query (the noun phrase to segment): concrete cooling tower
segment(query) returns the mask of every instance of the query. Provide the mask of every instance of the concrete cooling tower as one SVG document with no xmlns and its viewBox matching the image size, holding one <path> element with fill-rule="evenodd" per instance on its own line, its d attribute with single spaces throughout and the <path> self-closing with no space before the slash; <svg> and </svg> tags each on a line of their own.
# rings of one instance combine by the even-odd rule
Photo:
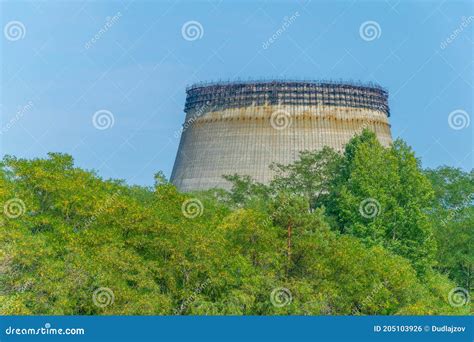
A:
<svg viewBox="0 0 474 342">
<path fill-rule="evenodd" d="M 268 183 L 273 176 L 269 166 L 272 162 L 287 164 L 296 160 L 301 150 L 319 150 L 327 145 L 338 151 L 342 151 L 346 143 L 356 134 L 367 128 L 375 132 L 382 145 L 387 146 L 392 142 L 388 117 L 390 116 L 387 91 L 378 86 L 347 83 L 300 81 L 243 82 L 199 84 L 186 88 L 187 96 L 185 106 L 186 117 L 182 129 L 181 139 L 170 181 L 182 191 L 204 190 L 216 187 L 228 189 L 231 184 L 221 177 L 232 174 L 248 175 L 261 183 Z"/>
</svg>

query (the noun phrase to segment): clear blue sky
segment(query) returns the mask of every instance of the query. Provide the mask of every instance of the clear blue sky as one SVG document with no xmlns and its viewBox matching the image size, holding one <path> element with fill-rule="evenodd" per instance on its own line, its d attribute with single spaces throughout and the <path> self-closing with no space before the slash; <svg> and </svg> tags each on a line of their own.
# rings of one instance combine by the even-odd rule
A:
<svg viewBox="0 0 474 342">
<path fill-rule="evenodd" d="M 473 97 L 473 45 L 474 11 L 470 1 L 375 1 L 371 2 L 353 1 L 245 1 L 204 1 L 148 2 L 135 1 L 72 2 L 1 2 L 1 73 L 2 153 L 23 157 L 44 157 L 48 151 L 71 153 L 80 167 L 97 170 L 104 178 L 121 178 L 132 184 L 152 185 L 155 171 L 162 170 L 170 176 L 179 141 L 176 136 L 184 119 L 185 86 L 205 80 L 263 78 L 339 79 L 377 82 L 390 91 L 392 136 L 404 138 L 414 149 L 426 168 L 445 164 L 471 170 L 473 166 L 473 121 Z M 110 110 L 114 119 L 114 125 L 104 130 L 95 129 L 91 119 L 98 110 Z M 192 30 L 183 39 L 182 26 L 189 21 L 197 21 L 202 27 L 195 41 Z M 375 36 L 360 31 L 361 25 L 368 21 L 376 21 Z M 275 33 L 277 38 L 264 50 L 263 45 Z M 448 116 L 454 111 L 454 121 L 449 125 Z M 108 17 L 111 26 L 101 32 Z M 286 16 L 289 24 L 282 26 Z M 284 27 L 280 35 L 275 32 Z"/>
</svg>

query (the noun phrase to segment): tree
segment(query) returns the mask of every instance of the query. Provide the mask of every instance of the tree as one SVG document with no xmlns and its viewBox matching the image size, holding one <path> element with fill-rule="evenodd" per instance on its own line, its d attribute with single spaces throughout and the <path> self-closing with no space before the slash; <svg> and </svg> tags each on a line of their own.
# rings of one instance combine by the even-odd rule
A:
<svg viewBox="0 0 474 342">
<path fill-rule="evenodd" d="M 223 178 L 232 184 L 231 189 L 228 193 L 229 201 L 232 205 L 239 207 L 243 207 L 247 205 L 252 202 L 256 201 L 265 200 L 269 198 L 270 194 L 270 189 L 265 185 L 261 183 L 257 182 L 247 175 L 241 175 L 236 174 L 232 175 L 223 175 Z"/>
<path fill-rule="evenodd" d="M 215 189 L 204 192 L 181 193 L 159 173 L 154 188 L 128 185 L 121 181 L 101 179 L 93 172 L 75 167 L 71 156 L 51 153 L 48 158 L 31 160 L 5 157 L 0 168 L 0 199 L 4 212 L 0 226 L 0 314 L 92 315 L 113 314 L 133 315 L 164 314 L 181 315 L 192 314 L 243 315 L 302 314 L 466 314 L 466 307 L 454 308 L 447 303 L 447 294 L 455 285 L 439 273 L 428 270 L 421 276 L 416 274 L 412 260 L 395 254 L 405 241 L 402 233 L 398 245 L 392 246 L 382 239 L 379 244 L 368 244 L 364 236 L 344 234 L 330 226 L 337 218 L 328 215 L 323 206 L 310 210 L 309 200 L 303 191 L 295 193 L 257 184 L 245 177 L 237 196 Z M 389 172 L 407 177 L 405 188 L 415 193 L 404 196 L 377 183 L 377 189 L 388 194 L 382 203 L 390 203 L 391 196 L 409 206 L 424 205 L 423 194 L 414 189 L 421 181 L 415 177 L 417 168 L 400 160 L 410 160 L 409 153 L 389 152 L 396 168 Z M 358 146 L 348 168 L 340 168 L 349 176 L 344 184 L 352 197 L 361 196 L 356 185 L 364 179 L 356 161 L 360 158 L 370 168 L 371 164 L 361 158 Z M 337 220 L 346 219 L 344 211 Z M 413 219 L 416 210 L 408 211 Z M 192 211 L 185 207 L 190 204 L 194 206 Z"/>
<path fill-rule="evenodd" d="M 338 173 L 338 169 L 340 165 L 341 156 L 331 148 L 326 146 L 320 151 L 306 151 L 300 152 L 299 159 L 293 163 L 286 165 L 275 163 L 269 167 L 276 173 L 269 186 L 276 192 L 284 191 L 296 195 L 300 195 L 306 198 L 309 202 L 312 209 L 321 204 L 321 196 L 328 193 L 330 184 Z"/>
<path fill-rule="evenodd" d="M 470 289 L 474 283 L 474 252 L 472 247 L 474 243 L 474 171 L 467 172 L 451 167 L 444 166 L 436 169 L 429 169 L 424 172 L 432 183 L 435 194 L 430 213 L 438 248 L 436 256 L 437 263 L 436 268 L 442 272 L 447 274 L 460 286 Z"/>
<path fill-rule="evenodd" d="M 340 173 L 332 183 L 328 203 L 328 211 L 335 217 L 342 232 L 351 234 L 361 239 L 370 246 L 376 244 L 382 245 L 389 250 L 410 260 L 416 269 L 420 272 L 424 272 L 433 262 L 433 256 L 435 249 L 435 244 L 432 234 L 431 223 L 427 215 L 427 211 L 430 206 L 433 193 L 430 183 L 421 171 L 419 162 L 406 144 L 399 140 L 394 142 L 393 146 L 386 148 L 380 145 L 374 133 L 365 130 L 362 134 L 351 140 L 346 147 Z"/>
</svg>

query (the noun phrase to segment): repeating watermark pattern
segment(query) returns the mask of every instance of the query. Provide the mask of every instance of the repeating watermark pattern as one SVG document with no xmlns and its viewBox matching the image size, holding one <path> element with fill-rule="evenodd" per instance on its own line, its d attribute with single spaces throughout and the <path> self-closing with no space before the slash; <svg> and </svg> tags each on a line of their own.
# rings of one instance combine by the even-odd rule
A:
<svg viewBox="0 0 474 342">
<path fill-rule="evenodd" d="M 8 123 L 0 129 L 0 135 L 2 135 L 9 131 L 24 115 L 30 111 L 31 111 L 34 106 L 34 102 L 30 101 L 25 105 L 19 107 L 14 117 L 10 119 Z"/>
<path fill-rule="evenodd" d="M 448 297 L 448 301 L 452 307 L 460 307 L 466 305 L 471 302 L 470 301 L 470 295 L 468 290 L 464 288 L 460 287 L 455 287 L 449 292 Z"/>
<path fill-rule="evenodd" d="M 2 296 L 5 296 L 0 303 L 0 315 L 3 316 L 8 315 L 9 311 L 7 310 L 13 305 L 14 301 L 14 297 L 6 297 L 4 293 L 2 293 Z"/>
<path fill-rule="evenodd" d="M 193 20 L 192 21 L 188 21 L 184 23 L 181 29 L 181 33 L 183 38 L 188 41 L 194 41 L 202 38 L 204 34 L 204 29 L 201 23 L 197 21 Z"/>
<path fill-rule="evenodd" d="M 355 308 L 352 311 L 352 315 L 355 315 L 361 313 L 362 308 L 367 305 L 373 302 L 374 301 L 374 297 L 382 288 L 386 287 L 388 282 L 384 281 L 385 282 L 381 282 L 374 287 L 370 293 L 360 304 L 356 304 Z"/>
<path fill-rule="evenodd" d="M 448 123 L 451 128 L 455 130 L 460 130 L 466 128 L 470 125 L 470 117 L 468 113 L 464 110 L 461 109 L 457 109 L 453 111 L 448 115 Z"/>
<path fill-rule="evenodd" d="M 110 207 L 112 205 L 116 202 L 117 197 L 121 194 L 121 193 L 120 189 L 111 195 L 107 197 L 103 204 L 96 210 L 94 212 L 92 216 L 86 220 L 84 224 L 81 228 L 86 229 L 90 227 L 97 219 L 97 217 Z"/>
<path fill-rule="evenodd" d="M 21 39 L 24 39 L 26 34 L 26 28 L 24 24 L 22 22 L 18 21 L 10 21 L 5 25 L 4 30 L 4 35 L 7 40 L 12 41 L 17 41 Z"/>
<path fill-rule="evenodd" d="M 4 214 L 9 218 L 14 219 L 19 217 L 25 213 L 26 209 L 25 203 L 20 199 L 18 198 L 13 198 L 4 203 Z"/>
<path fill-rule="evenodd" d="M 456 215 L 465 207 L 462 205 L 458 206 L 457 206 L 454 208 L 449 210 L 449 212 L 446 218 L 442 219 L 441 223 L 442 223 L 443 226 L 445 226 L 456 217 Z M 474 200 L 474 193 L 473 193 L 469 195 L 466 200 L 465 203 L 472 203 Z"/>
<path fill-rule="evenodd" d="M 114 116 L 110 111 L 103 109 L 94 113 L 92 120 L 93 125 L 96 129 L 103 130 L 113 127 L 115 121 Z"/>
<path fill-rule="evenodd" d="M 274 111 L 271 116 L 270 119 L 270 123 L 273 128 L 277 130 L 282 130 L 288 128 L 292 123 L 292 119 L 290 113 L 287 111 L 280 109 L 281 110 Z"/>
<path fill-rule="evenodd" d="M 174 132 L 174 137 L 177 139 L 179 139 L 183 132 L 194 124 L 194 123 L 198 118 L 200 116 L 196 115 L 193 115 L 190 119 L 186 120 L 184 124 L 180 127 L 180 129 Z"/>
<path fill-rule="evenodd" d="M 94 304 L 100 308 L 104 308 L 109 305 L 113 304 L 115 299 L 113 291 L 109 288 L 105 287 L 101 287 L 96 289 L 93 293 L 92 299 Z"/>
<path fill-rule="evenodd" d="M 264 227 L 268 227 L 278 215 L 281 211 L 285 209 L 290 203 L 290 202 L 293 198 L 297 196 L 297 195 L 292 193 L 289 197 L 285 198 L 283 202 L 280 202 L 280 204 L 262 223 Z"/>
<path fill-rule="evenodd" d="M 179 315 L 183 313 L 189 306 L 189 305 L 195 301 L 197 296 L 209 285 L 211 279 L 207 279 L 206 281 L 202 283 L 197 287 L 194 290 L 192 295 L 187 298 L 179 307 L 174 310 L 174 315 Z"/>
<path fill-rule="evenodd" d="M 286 288 L 280 287 L 277 288 L 273 289 L 270 295 L 270 300 L 272 304 L 276 307 L 283 307 L 292 303 L 292 295 L 290 290 Z"/>
<path fill-rule="evenodd" d="M 363 122 L 359 129 L 359 132 L 362 133 L 365 129 L 369 129 L 369 123 L 367 122 Z"/>
<path fill-rule="evenodd" d="M 289 27 L 293 24 L 300 15 L 298 11 L 297 11 L 289 17 L 288 16 L 284 16 L 282 25 L 264 42 L 262 44 L 262 48 L 265 50 L 269 48 Z"/>
<path fill-rule="evenodd" d="M 95 43 L 99 41 L 107 31 L 117 23 L 122 16 L 122 12 L 117 12 L 114 16 L 110 17 L 110 16 L 106 18 L 105 23 L 101 29 L 96 33 L 94 35 L 91 39 L 84 44 L 84 47 L 86 50 L 92 47 Z"/>
<path fill-rule="evenodd" d="M 215 108 L 215 106 L 209 106 L 208 104 L 204 104 L 196 110 L 190 118 L 186 120 L 184 124 L 182 125 L 180 129 L 174 132 L 174 137 L 178 139 L 180 138 L 181 134 L 195 123 L 197 119 L 207 112 L 212 112 Z"/>
<path fill-rule="evenodd" d="M 449 292 L 448 297 L 448 301 L 450 305 L 456 307 L 460 307 L 466 305 L 471 302 L 471 296 L 469 295 L 469 291 L 462 287 L 456 287 L 450 291 Z"/>
<path fill-rule="evenodd" d="M 187 218 L 195 218 L 201 216 L 203 213 L 204 208 L 202 203 L 199 199 L 195 198 L 185 200 L 182 204 L 182 211 L 183 215 Z"/>
<path fill-rule="evenodd" d="M 16 291 L 19 293 L 23 293 L 28 290 L 31 289 L 34 284 L 35 283 L 31 280 L 28 280 L 24 283 L 20 284 L 16 286 L 14 286 L 15 291 Z"/>
<path fill-rule="evenodd" d="M 359 206 L 359 211 L 360 213 L 363 217 L 371 219 L 376 217 L 381 211 L 381 206 L 379 202 L 376 199 L 372 198 L 368 198 L 361 201 L 361 202 Z"/>
<path fill-rule="evenodd" d="M 462 17 L 461 20 L 462 20 L 459 26 L 453 31 L 452 31 L 450 35 L 440 43 L 440 48 L 443 50 L 455 40 L 474 20 L 474 16 L 470 15 L 472 16 L 466 17 Z"/>
<path fill-rule="evenodd" d="M 359 30 L 359 34 L 362 39 L 366 41 L 372 41 L 377 39 L 381 37 L 382 32 L 381 28 L 378 22 L 374 21 L 366 21 L 360 25 Z"/>
</svg>

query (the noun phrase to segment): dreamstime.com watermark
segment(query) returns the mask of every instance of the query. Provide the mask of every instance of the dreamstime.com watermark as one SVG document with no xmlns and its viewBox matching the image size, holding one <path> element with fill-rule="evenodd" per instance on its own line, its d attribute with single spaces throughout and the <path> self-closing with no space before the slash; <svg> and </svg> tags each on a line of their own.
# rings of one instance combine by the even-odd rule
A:
<svg viewBox="0 0 474 342">
<path fill-rule="evenodd" d="M 291 304 L 293 298 L 290 290 L 286 288 L 282 287 L 278 287 L 278 288 L 273 289 L 270 295 L 270 302 L 271 302 L 273 306 L 280 308 L 285 306 Z"/>
<path fill-rule="evenodd" d="M 102 109 L 95 112 L 92 118 L 92 122 L 94 127 L 99 130 L 105 130 L 114 126 L 115 120 L 113 113 L 108 110 Z"/>
<path fill-rule="evenodd" d="M 34 106 L 34 102 L 30 101 L 25 105 L 19 107 L 15 114 L 0 130 L 0 136 L 4 134 L 10 130 L 25 114 L 31 111 Z"/>
<path fill-rule="evenodd" d="M 381 206 L 379 202 L 376 199 L 372 198 L 367 198 L 360 202 L 359 209 L 359 213 L 365 218 L 372 219 L 376 217 L 381 211 Z"/>
<path fill-rule="evenodd" d="M 281 202 L 279 206 L 264 220 L 263 221 L 262 225 L 265 227 L 268 227 L 278 215 L 281 211 L 285 209 L 290 203 L 290 202 L 296 195 L 294 194 L 292 194 L 288 197 L 290 198 L 285 198 L 283 202 Z"/>
<path fill-rule="evenodd" d="M 457 109 L 453 111 L 448 115 L 448 123 L 450 127 L 451 128 L 455 130 L 460 130 L 466 128 L 470 125 L 470 117 L 468 113 L 464 110 L 460 109 Z"/>
<path fill-rule="evenodd" d="M 367 304 L 371 304 L 374 300 L 375 295 L 379 292 L 382 288 L 387 287 L 388 283 L 387 281 L 383 281 L 385 282 L 381 282 L 374 287 L 370 293 L 360 304 L 356 304 L 354 309 L 352 311 L 352 315 L 356 315 L 360 313 L 363 307 L 369 305 Z"/>
<path fill-rule="evenodd" d="M 447 217 L 441 220 L 441 224 L 444 226 L 445 226 L 455 218 L 465 207 L 466 206 L 461 205 L 449 210 Z M 474 193 L 468 196 L 465 202 L 468 204 L 473 202 L 474 200 Z"/>
<path fill-rule="evenodd" d="M 117 12 L 114 16 L 110 17 L 110 16 L 106 18 L 106 22 L 105 23 L 93 37 L 83 45 L 86 50 L 91 48 L 94 44 L 100 40 L 108 30 L 116 24 L 122 16 L 121 12 Z"/>
<path fill-rule="evenodd" d="M 4 35 L 7 40 L 12 41 L 17 41 L 25 38 L 26 34 L 26 28 L 24 24 L 22 22 L 18 21 L 9 21 L 4 27 Z"/>
<path fill-rule="evenodd" d="M 185 22 L 182 26 L 181 31 L 181 33 L 183 38 L 188 41 L 194 41 L 202 38 L 204 34 L 204 29 L 201 23 L 197 21 L 193 20 Z"/>
<path fill-rule="evenodd" d="M 449 36 L 440 43 L 440 48 L 443 50 L 449 46 L 463 31 L 474 21 L 474 16 L 470 15 L 472 16 L 467 17 L 463 17 L 461 18 L 462 20 L 460 24 L 457 28 L 453 30 Z"/>
<path fill-rule="evenodd" d="M 79 228 L 83 229 L 86 229 L 90 227 L 97 219 L 98 216 L 103 213 L 116 202 L 117 198 L 121 193 L 120 189 L 111 195 L 106 198 L 104 202 L 98 209 L 94 211 L 93 215 L 86 220 L 84 224 Z"/>
<path fill-rule="evenodd" d="M 115 297 L 113 291 L 109 288 L 105 287 L 101 287 L 96 289 L 93 293 L 92 298 L 93 302 L 97 307 L 101 308 L 105 308 L 105 307 L 113 304 L 115 299 Z"/>
<path fill-rule="evenodd" d="M 190 296 L 185 300 L 183 302 L 179 307 L 174 310 L 174 315 L 179 315 L 183 313 L 189 306 L 189 305 L 195 301 L 197 296 L 209 285 L 210 281 L 210 279 L 208 279 L 195 288 L 191 296 Z"/>
<path fill-rule="evenodd" d="M 8 200 L 7 200 L 4 205 L 3 210 L 4 213 L 8 218 L 13 219 L 17 218 L 24 214 L 26 210 L 26 206 L 24 202 L 24 201 L 19 198 L 12 198 Z"/>
<path fill-rule="evenodd" d="M 17 328 L 10 326 L 5 329 L 5 334 L 8 335 L 85 335 L 85 328 L 52 328 L 50 323 L 45 323 L 44 327 L 36 328 Z"/>
<path fill-rule="evenodd" d="M 174 132 L 174 138 L 179 139 L 182 133 L 192 126 L 196 121 L 197 119 L 206 113 L 211 112 L 215 109 L 215 106 L 209 106 L 208 104 L 204 104 L 194 111 L 192 116 L 188 119 L 185 122 L 180 128 L 180 129 Z"/>
<path fill-rule="evenodd" d="M 269 48 L 289 27 L 293 24 L 300 15 L 298 11 L 294 12 L 290 17 L 286 16 L 283 18 L 283 22 L 279 28 L 264 42 L 262 44 L 262 48 L 265 50 Z"/>
<path fill-rule="evenodd" d="M 291 126 L 292 122 L 292 118 L 289 112 L 285 110 L 281 109 L 274 111 L 271 115 L 270 119 L 270 123 L 273 128 L 277 130 L 283 130 Z"/>
<path fill-rule="evenodd" d="M 185 200 L 182 204 L 182 212 L 185 217 L 188 218 L 192 219 L 198 217 L 202 215 L 204 210 L 204 207 L 202 203 L 199 199 L 195 198 Z"/>
<path fill-rule="evenodd" d="M 375 40 L 381 37 L 382 31 L 381 27 L 379 23 L 375 21 L 370 20 L 362 23 L 359 28 L 359 34 L 362 39 L 368 42 Z"/>
<path fill-rule="evenodd" d="M 448 301 L 451 306 L 456 307 L 461 307 L 470 304 L 471 300 L 469 291 L 467 289 L 460 287 L 455 287 L 449 292 L 448 297 Z"/>
</svg>

